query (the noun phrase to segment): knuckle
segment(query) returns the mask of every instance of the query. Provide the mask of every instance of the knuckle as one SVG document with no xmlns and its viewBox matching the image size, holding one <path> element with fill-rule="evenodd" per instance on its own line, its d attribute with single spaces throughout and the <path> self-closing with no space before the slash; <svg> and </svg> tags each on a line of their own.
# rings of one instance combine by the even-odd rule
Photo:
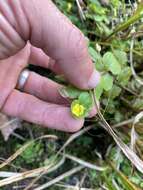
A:
<svg viewBox="0 0 143 190">
<path fill-rule="evenodd" d="M 46 108 L 41 112 L 39 120 L 39 123 L 45 126 L 47 126 L 47 120 L 49 120 L 49 113 L 48 109 L 50 108 Z"/>
<path fill-rule="evenodd" d="M 57 120 L 61 117 L 57 115 L 61 114 L 60 113 L 57 108 L 59 106 L 57 106 L 53 104 L 53 106 L 50 102 L 49 105 L 47 102 L 47 106 L 42 110 L 44 111 L 41 111 L 39 119 L 40 119 L 40 123 L 45 126 L 47 127 L 54 128 L 56 127 Z M 60 122 L 59 123 L 60 125 Z"/>
<path fill-rule="evenodd" d="M 70 57 L 71 55 L 73 59 L 76 59 L 76 61 L 83 59 L 86 54 L 87 50 L 86 41 L 84 36 L 82 32 L 74 26 L 74 27 L 69 30 L 68 46 L 69 44 L 70 46 L 69 45 L 70 49 Z"/>
<path fill-rule="evenodd" d="M 0 1 L 0 21 L 1 25 L 0 40 L 0 44 L 2 50 L 4 50 L 0 52 L 0 59 L 3 59 L 15 54 L 16 53 L 25 46 L 25 41 L 24 41 L 16 28 L 16 27 L 18 24 L 16 19 L 19 17 L 13 17 L 13 10 L 9 3 L 10 2 L 6 2 Z M 7 8 L 6 8 L 7 6 L 9 10 L 9 14 L 7 14 Z M 14 1 L 14 5 L 16 4 Z"/>
<path fill-rule="evenodd" d="M 12 89 L 8 89 L 4 87 L 0 88 L 0 90 L 2 93 L 0 93 L 0 110 L 2 110 L 6 103 L 12 92 Z M 3 89 L 1 90 L 1 89 Z"/>
<path fill-rule="evenodd" d="M 22 95 L 20 93 L 19 99 L 17 99 L 17 102 L 15 108 L 15 115 L 20 116 L 18 117 L 22 117 L 22 116 L 25 111 L 27 107 L 28 109 L 28 104 L 26 99 L 24 99 L 26 98 L 22 99 Z"/>
<path fill-rule="evenodd" d="M 43 76 L 40 83 L 39 81 L 39 88 L 41 92 L 46 93 L 46 88 L 50 87 L 48 85 L 48 83 L 47 78 L 46 80 Z"/>
</svg>

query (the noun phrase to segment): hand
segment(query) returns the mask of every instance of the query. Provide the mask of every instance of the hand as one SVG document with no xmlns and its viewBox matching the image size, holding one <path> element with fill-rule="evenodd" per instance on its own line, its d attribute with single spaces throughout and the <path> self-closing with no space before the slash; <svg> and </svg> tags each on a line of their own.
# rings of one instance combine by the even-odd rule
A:
<svg viewBox="0 0 143 190">
<path fill-rule="evenodd" d="M 53 72 L 62 72 L 68 81 L 79 88 L 84 89 L 89 89 L 96 86 L 100 78 L 98 72 L 94 71 L 94 67 L 88 53 L 84 36 L 56 7 L 50 0 L 17 0 L 13 1 L 10 0 L 0 1 L 0 79 L 0 106 L 1 112 L 11 116 L 19 117 L 24 120 L 60 130 L 72 132 L 79 130 L 82 126 L 84 121 L 81 119 L 73 119 L 70 113 L 70 108 L 66 106 L 66 100 L 59 95 L 58 91 L 61 86 L 55 82 L 50 80 L 31 71 L 29 77 L 24 87 L 24 91 L 21 92 L 16 89 L 17 82 L 22 71 L 29 63 L 46 68 L 50 68 Z M 50 61 L 52 57 L 54 61 Z"/>
</svg>

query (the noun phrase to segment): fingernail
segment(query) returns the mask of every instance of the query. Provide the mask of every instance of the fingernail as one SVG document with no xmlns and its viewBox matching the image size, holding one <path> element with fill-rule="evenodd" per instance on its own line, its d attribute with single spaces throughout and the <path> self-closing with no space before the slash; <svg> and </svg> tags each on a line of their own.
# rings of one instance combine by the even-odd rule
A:
<svg viewBox="0 0 143 190">
<path fill-rule="evenodd" d="M 95 88 L 99 83 L 100 81 L 100 77 L 101 79 L 99 72 L 95 70 L 94 71 L 91 76 L 88 82 L 88 86 L 91 90 L 91 88 Z"/>
</svg>

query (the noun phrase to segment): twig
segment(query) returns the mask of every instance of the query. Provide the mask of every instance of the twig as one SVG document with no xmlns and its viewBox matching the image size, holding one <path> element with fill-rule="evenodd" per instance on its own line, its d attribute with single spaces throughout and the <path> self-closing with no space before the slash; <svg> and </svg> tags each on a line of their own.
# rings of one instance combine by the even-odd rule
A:
<svg viewBox="0 0 143 190">
<path fill-rule="evenodd" d="M 15 175 L 2 180 L 0 180 L 0 187 L 10 184 L 14 182 L 15 182 L 29 178 L 32 178 L 39 175 L 44 172 L 44 174 L 47 173 L 49 173 L 55 170 L 55 168 L 59 167 L 60 164 L 61 166 L 64 162 L 65 160 L 63 157 L 60 162 L 59 161 L 57 165 L 54 161 L 52 164 L 51 164 L 47 166 L 42 167 L 32 170 L 21 173 L 18 173 Z"/>
<path fill-rule="evenodd" d="M 0 171 L 0 178 L 5 178 L 15 176 L 19 173 L 14 172 Z"/>
<path fill-rule="evenodd" d="M 86 20 L 85 16 L 82 10 L 79 0 L 76 0 L 77 6 L 79 11 L 79 15 L 80 15 L 82 21 Z"/>
<path fill-rule="evenodd" d="M 135 150 L 136 141 L 138 138 L 138 136 L 135 129 L 135 125 L 143 118 L 143 111 L 139 113 L 135 116 L 132 126 L 131 133 L 131 147 L 134 152 Z"/>
<path fill-rule="evenodd" d="M 27 147 L 28 147 L 34 142 L 38 140 L 45 139 L 46 138 L 50 138 L 57 139 L 57 136 L 53 135 L 46 135 L 42 136 L 37 138 L 38 139 L 32 140 L 24 145 L 20 148 L 11 156 L 7 159 L 1 164 L 0 165 L 0 169 L 6 166 L 7 164 L 8 166 L 10 162 L 11 162 L 18 157 L 21 153 L 25 151 Z"/>
<path fill-rule="evenodd" d="M 53 184 L 57 187 L 59 187 L 63 189 L 64 188 L 70 190 L 94 190 L 96 189 L 86 188 L 82 188 L 70 185 L 66 185 L 62 184 L 58 183 L 60 184 Z M 27 185 L 22 185 L 20 186 L 15 186 L 12 188 L 17 190 L 18 189 L 22 190 L 20 189 L 22 189 Z M 36 186 L 38 185 L 33 185 Z"/>
<path fill-rule="evenodd" d="M 93 93 L 93 98 L 98 114 L 100 118 L 104 125 L 104 129 L 106 129 L 108 133 L 112 136 L 116 143 L 120 148 L 125 155 L 140 172 L 143 173 L 143 162 L 132 150 L 132 149 L 127 146 L 117 135 L 105 119 L 100 111 L 99 107 L 98 106 L 97 101 L 95 97 L 95 90 L 94 88 L 92 95 Z"/>
<path fill-rule="evenodd" d="M 79 183 L 79 190 L 81 190 L 84 183 L 86 179 L 87 175 L 87 169 L 85 169 L 82 177 Z M 78 187 L 77 186 L 77 188 L 78 188 Z"/>
<path fill-rule="evenodd" d="M 65 178 L 66 178 L 80 171 L 84 168 L 86 167 L 81 166 L 77 166 L 79 167 L 76 167 L 70 170 L 55 178 L 47 183 L 44 184 L 34 189 L 35 190 L 40 190 L 47 189 L 49 187 L 62 180 Z"/>
<path fill-rule="evenodd" d="M 21 140 L 23 141 L 27 140 L 22 136 L 20 135 L 15 132 L 12 132 L 12 135 Z"/>
<path fill-rule="evenodd" d="M 79 158 L 72 156 L 68 154 L 65 154 L 65 157 L 76 162 L 81 165 L 88 168 L 99 171 L 104 171 L 108 168 L 106 167 L 101 167 L 94 164 L 92 164 Z"/>
<path fill-rule="evenodd" d="M 80 136 L 84 134 L 84 133 L 88 131 L 94 127 L 94 125 L 84 128 L 78 132 L 70 136 L 69 138 L 57 153 L 58 156 L 69 144 Z"/>
<path fill-rule="evenodd" d="M 140 95 L 135 92 L 127 87 L 120 85 L 115 79 L 115 84 L 124 90 L 132 94 L 137 97 L 140 97 Z"/>
<path fill-rule="evenodd" d="M 0 169 L 6 166 L 7 164 L 8 166 L 10 162 L 11 162 L 21 154 L 26 148 L 32 144 L 31 140 L 29 143 L 27 143 L 19 149 L 11 156 L 1 164 L 0 165 Z"/>
<path fill-rule="evenodd" d="M 19 120 L 16 118 L 13 119 L 5 123 L 4 125 L 0 126 L 0 130 L 1 130 L 7 127 L 13 123 Z"/>
<path fill-rule="evenodd" d="M 14 185 L 12 188 L 12 190 L 19 190 L 17 189 L 22 190 L 28 185 Z M 38 184 L 35 184 L 34 187 L 37 187 Z"/>
<path fill-rule="evenodd" d="M 57 170 L 60 166 L 64 164 L 65 160 L 65 158 L 64 156 L 62 160 L 60 160 L 60 162 L 56 164 L 56 165 L 51 168 L 50 169 L 47 173 L 47 170 L 46 172 L 44 171 L 31 182 L 24 190 L 27 190 L 31 188 L 32 186 L 33 188 L 33 186 L 44 174 L 53 172 L 53 171 Z"/>
<path fill-rule="evenodd" d="M 134 122 L 134 118 L 132 118 L 127 120 L 126 120 L 116 124 L 112 126 L 112 128 L 116 128 L 121 127 L 125 125 L 132 124 Z"/>
</svg>

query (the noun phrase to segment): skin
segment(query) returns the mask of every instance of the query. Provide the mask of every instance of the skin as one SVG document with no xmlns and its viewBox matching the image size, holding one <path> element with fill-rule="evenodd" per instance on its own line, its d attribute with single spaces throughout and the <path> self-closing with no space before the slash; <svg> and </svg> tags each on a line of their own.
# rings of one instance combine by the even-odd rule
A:
<svg viewBox="0 0 143 190">
<path fill-rule="evenodd" d="M 0 2 L 0 109 L 2 113 L 12 116 L 17 117 L 30 122 L 39 124 L 47 127 L 70 132 L 74 132 L 78 130 L 83 126 L 84 120 L 80 119 L 75 119 L 71 116 L 70 109 L 67 104 L 67 100 L 66 100 L 60 96 L 58 91 L 61 86 L 55 82 L 50 80 L 35 73 L 31 72 L 22 92 L 16 88 L 20 74 L 29 63 L 46 68 L 50 68 L 53 72 L 63 74 L 70 83 L 82 89 L 90 89 L 96 86 L 100 78 L 99 73 L 94 70 L 94 66 L 88 53 L 85 37 L 56 7 L 50 0 L 5 0 Z M 94 114 L 97 112 L 94 109 Z"/>
</svg>

